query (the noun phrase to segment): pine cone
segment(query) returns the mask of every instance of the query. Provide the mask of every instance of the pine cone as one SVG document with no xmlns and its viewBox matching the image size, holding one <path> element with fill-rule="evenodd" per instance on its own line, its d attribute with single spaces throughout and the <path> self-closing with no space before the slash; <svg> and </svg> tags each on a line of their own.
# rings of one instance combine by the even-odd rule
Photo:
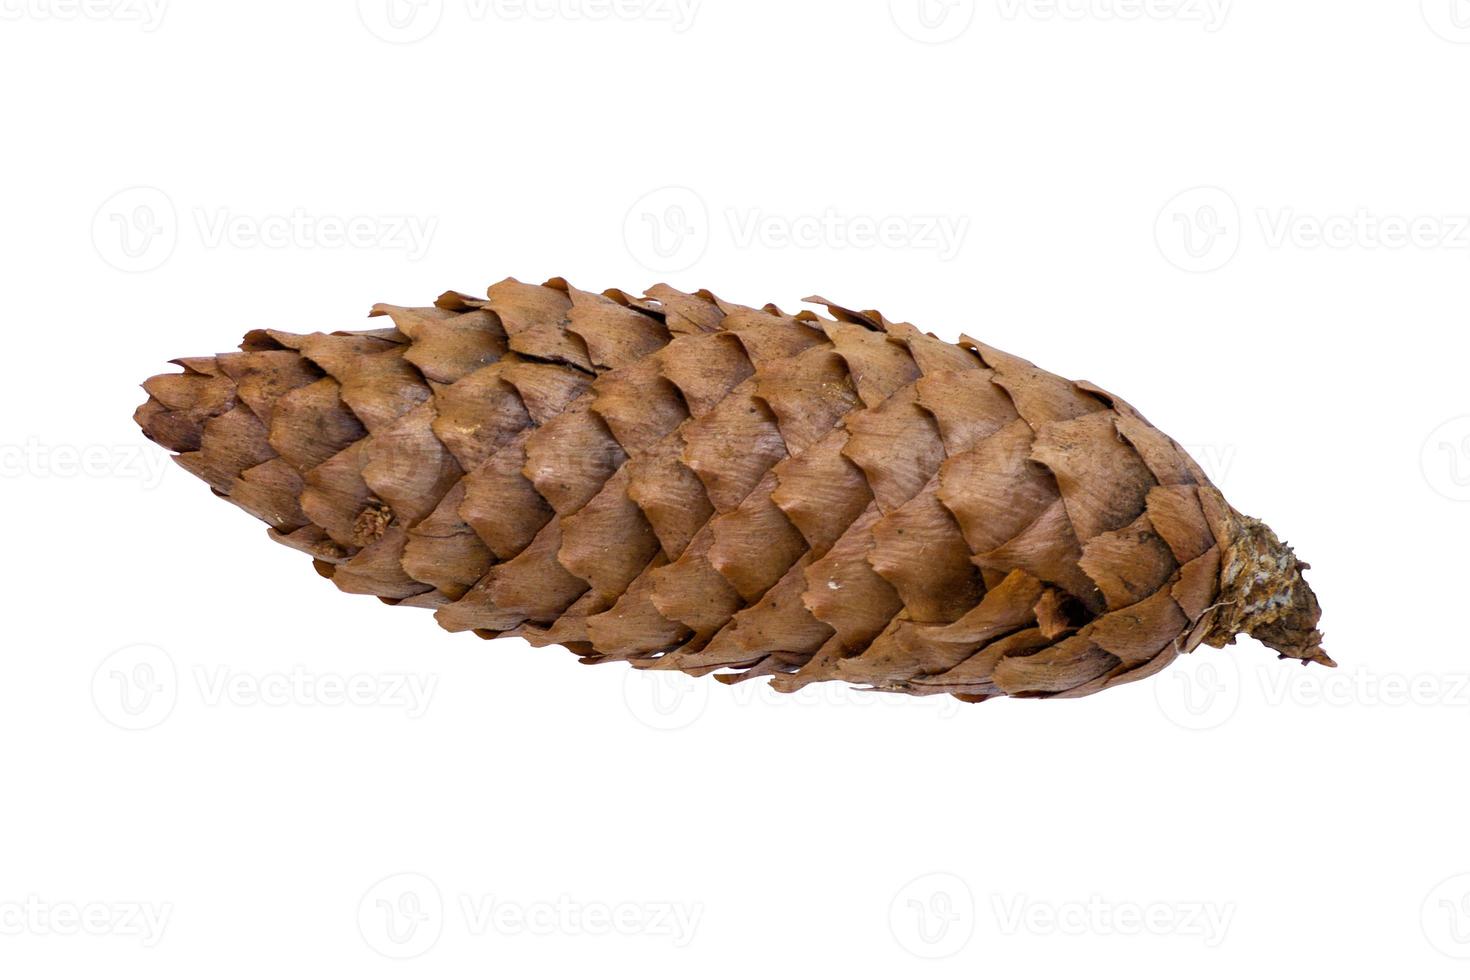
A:
<svg viewBox="0 0 1470 980">
<path fill-rule="evenodd" d="M 744 307 L 659 285 L 644 295 L 581 292 L 558 278 L 538 287 L 509 279 L 490 287 L 487 300 L 448 292 L 429 308 L 376 307 L 394 326 L 369 332 L 300 335 L 253 330 L 237 352 L 176 361 L 185 371 L 151 378 L 136 418 L 146 433 L 222 496 L 269 524 L 272 538 L 304 552 L 343 590 L 433 610 L 444 628 L 565 646 L 589 663 L 613 661 L 735 680 L 766 676 L 783 692 L 828 679 L 913 694 L 949 693 L 961 698 L 1079 696 L 1151 675 L 1202 642 L 1219 647 L 1245 631 L 1286 657 L 1330 665 L 1316 628 L 1320 610 L 1293 554 L 1263 523 L 1236 513 L 1187 454 L 1122 400 L 1087 382 L 1070 382 L 967 337 L 954 346 L 903 324 L 815 299 L 831 316 Z"/>
</svg>

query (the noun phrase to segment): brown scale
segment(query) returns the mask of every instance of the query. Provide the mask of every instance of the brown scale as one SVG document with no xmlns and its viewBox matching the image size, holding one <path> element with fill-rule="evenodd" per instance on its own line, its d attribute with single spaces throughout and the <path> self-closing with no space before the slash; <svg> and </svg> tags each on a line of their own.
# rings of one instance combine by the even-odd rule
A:
<svg viewBox="0 0 1470 980">
<path fill-rule="evenodd" d="M 584 292 L 557 278 L 537 286 L 505 279 L 480 298 L 448 291 L 430 307 L 374 306 L 393 326 L 356 333 L 250 332 L 238 352 L 175 361 L 183 372 L 150 378 L 136 421 L 211 489 L 269 525 L 272 538 L 306 553 L 341 589 L 432 610 L 445 628 L 566 646 L 582 658 L 738 680 L 765 676 L 783 692 L 826 679 L 919 695 L 1076 697 L 1151 675 L 1201 643 L 1223 646 L 1245 631 L 1290 659 L 1329 664 L 1316 625 L 1320 611 L 1295 557 L 1263 524 L 1233 511 L 1187 454 L 1125 402 L 1089 382 L 1071 382 L 967 337 L 950 345 L 909 325 L 813 298 L 829 315 L 733 305 L 706 291 Z"/>
</svg>

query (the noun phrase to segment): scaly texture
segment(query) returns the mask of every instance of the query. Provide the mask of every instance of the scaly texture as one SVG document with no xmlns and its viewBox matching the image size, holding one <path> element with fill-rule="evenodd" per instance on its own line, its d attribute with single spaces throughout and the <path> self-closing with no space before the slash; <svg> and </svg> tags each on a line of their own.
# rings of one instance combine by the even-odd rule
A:
<svg viewBox="0 0 1470 980">
<path fill-rule="evenodd" d="M 557 278 L 539 286 L 505 279 L 480 298 L 449 292 L 429 308 L 375 307 L 394 326 L 369 332 L 301 335 L 254 330 L 236 353 L 175 361 L 184 372 L 150 378 L 136 421 L 217 493 L 269 524 L 272 537 L 307 554 L 343 590 L 433 610 L 444 628 L 565 646 L 583 659 L 739 679 L 766 676 L 783 692 L 828 679 L 913 694 L 947 693 L 971 702 L 997 696 L 1076 697 L 1153 674 L 1202 642 L 1221 647 L 1246 631 L 1286 657 L 1331 665 L 1316 629 L 1319 608 L 1292 552 L 1259 522 L 1236 513 L 1184 451 L 1120 399 L 1089 383 L 1068 381 L 965 336 L 957 346 L 880 316 L 815 299 L 831 316 L 750 308 L 657 285 L 644 296 L 584 292 Z"/>
</svg>

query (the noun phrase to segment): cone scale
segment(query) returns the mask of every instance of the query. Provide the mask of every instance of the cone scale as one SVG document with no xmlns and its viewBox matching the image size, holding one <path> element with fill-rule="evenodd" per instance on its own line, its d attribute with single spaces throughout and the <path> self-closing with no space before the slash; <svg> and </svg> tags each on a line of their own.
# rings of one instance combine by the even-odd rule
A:
<svg viewBox="0 0 1470 980">
<path fill-rule="evenodd" d="M 1319 605 L 1300 573 L 1307 567 L 1263 523 L 1235 512 L 1186 452 L 1122 400 L 1090 383 L 1069 381 L 970 338 L 951 345 L 908 325 L 812 298 L 827 314 L 738 306 L 706 292 L 586 293 L 557 278 L 539 286 L 505 279 L 481 298 L 446 292 L 431 308 L 373 307 L 389 326 L 367 332 L 301 335 L 257 329 L 232 353 L 176 360 L 183 372 L 152 377 L 136 417 L 144 432 L 219 494 L 268 524 L 271 537 L 306 554 L 340 589 L 430 610 L 445 629 L 566 647 L 588 664 L 613 661 L 734 681 L 762 676 L 787 693 L 821 680 L 975 702 L 998 696 L 1077 697 L 1152 675 L 1202 643 L 1220 647 L 1246 632 L 1287 658 L 1330 665 L 1317 628 Z"/>
</svg>

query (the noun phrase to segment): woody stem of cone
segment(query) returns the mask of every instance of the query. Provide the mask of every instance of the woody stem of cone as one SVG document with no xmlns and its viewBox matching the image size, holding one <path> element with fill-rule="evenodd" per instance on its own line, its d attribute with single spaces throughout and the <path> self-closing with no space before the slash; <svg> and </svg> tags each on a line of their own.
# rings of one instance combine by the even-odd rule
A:
<svg viewBox="0 0 1470 980">
<path fill-rule="evenodd" d="M 1219 601 L 1213 613 L 1215 620 L 1203 642 L 1218 648 L 1233 643 L 1236 636 L 1245 632 L 1283 657 L 1334 667 L 1335 663 L 1321 647 L 1323 637 L 1317 627 L 1321 611 L 1317 599 L 1301 573 L 1310 567 L 1297 559 L 1291 548 L 1282 541 L 1260 520 L 1232 513 L 1237 532 L 1222 556 Z"/>
</svg>

